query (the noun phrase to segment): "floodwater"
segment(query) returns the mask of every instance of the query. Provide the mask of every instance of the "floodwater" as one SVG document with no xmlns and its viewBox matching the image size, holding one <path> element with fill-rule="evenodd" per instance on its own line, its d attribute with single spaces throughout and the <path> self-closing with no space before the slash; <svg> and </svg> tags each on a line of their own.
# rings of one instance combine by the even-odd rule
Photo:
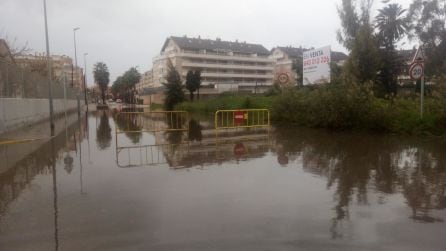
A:
<svg viewBox="0 0 446 251">
<path fill-rule="evenodd" d="M 115 134 L 116 127 L 138 130 L 138 125 L 133 118 L 115 119 L 113 111 L 96 111 L 74 122 L 51 141 L 0 146 L 0 217 L 0 250 L 446 250 L 446 144 L 441 140 L 345 132 L 331 132 L 290 127 L 274 127 L 270 130 L 213 131 L 212 119 L 192 120 L 188 132 L 151 133 L 145 132 Z"/>
</svg>

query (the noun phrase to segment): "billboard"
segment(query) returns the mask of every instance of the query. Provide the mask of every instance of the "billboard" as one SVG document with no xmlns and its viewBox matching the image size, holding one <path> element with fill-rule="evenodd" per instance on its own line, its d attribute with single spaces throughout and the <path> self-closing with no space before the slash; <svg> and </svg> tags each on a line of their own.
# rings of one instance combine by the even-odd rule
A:
<svg viewBox="0 0 446 251">
<path fill-rule="evenodd" d="M 330 73 L 331 51 L 331 46 L 326 46 L 324 47 L 312 50 L 306 51 L 303 54 L 303 84 L 306 85 L 325 83 L 330 83 Z"/>
</svg>

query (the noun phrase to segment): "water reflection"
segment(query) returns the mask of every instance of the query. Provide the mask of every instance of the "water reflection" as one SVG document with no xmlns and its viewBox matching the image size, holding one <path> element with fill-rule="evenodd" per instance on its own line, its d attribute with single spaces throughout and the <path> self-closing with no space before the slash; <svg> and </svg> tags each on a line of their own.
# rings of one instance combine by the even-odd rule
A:
<svg viewBox="0 0 446 251">
<path fill-rule="evenodd" d="M 197 120 L 193 119 L 192 118 L 189 122 L 189 124 L 188 137 L 189 141 L 201 141 L 203 136 L 202 135 L 202 130 L 203 128 Z"/>
<path fill-rule="evenodd" d="M 53 196 L 54 220 L 54 230 L 55 250 L 57 251 L 59 248 L 59 231 L 58 222 L 59 214 L 58 205 L 57 184 L 56 162 L 55 157 L 55 147 L 54 140 L 50 140 L 51 150 L 51 161 L 50 159 L 51 165 L 52 174 Z M 66 129 L 66 133 L 68 131 L 67 127 Z"/>
<path fill-rule="evenodd" d="M 417 221 L 426 222 L 440 222 L 444 220 L 432 215 L 434 209 L 445 209 L 446 172 L 445 168 L 446 158 L 444 145 L 428 143 L 415 139 L 385 136 L 381 135 L 376 136 L 359 134 L 322 132 L 303 129 L 277 128 L 275 135 L 277 143 L 282 146 L 277 153 L 284 152 L 292 159 L 301 159 L 303 168 L 308 172 L 327 177 L 327 188 L 335 187 L 335 201 L 333 223 L 333 238 L 339 237 L 335 230 L 341 221 L 349 219 L 349 208 L 354 201 L 357 205 L 365 205 L 369 203 L 368 198 L 371 188 L 373 193 L 377 191 L 386 194 L 390 194 L 402 191 L 408 205 L 412 210 L 411 218 Z"/>
<path fill-rule="evenodd" d="M 104 111 L 102 111 L 100 116 L 100 120 L 99 125 L 96 130 L 96 139 L 99 149 L 106 149 L 110 147 L 112 138 L 111 131 L 111 129 L 109 121 L 108 112 Z"/>
<path fill-rule="evenodd" d="M 404 138 L 381 135 L 369 135 L 357 133 L 337 133 L 285 127 L 274 128 L 273 143 L 269 137 L 269 131 L 245 129 L 241 130 L 223 130 L 216 135 L 211 125 L 202 126 L 197 120 L 189 120 L 187 138 L 182 131 L 167 131 L 162 135 L 167 143 L 163 141 L 150 145 L 127 149 L 126 155 L 131 156 L 137 155 L 137 151 L 145 153 L 146 160 L 151 158 L 146 154 L 156 149 L 162 152 L 163 162 L 175 169 L 182 168 L 200 167 L 210 164 L 221 164 L 234 160 L 238 162 L 254 158 L 262 158 L 271 152 L 275 154 L 278 165 L 282 167 L 294 167 L 293 163 L 299 163 L 304 171 L 327 178 L 326 188 L 334 191 L 334 201 L 331 232 L 333 238 L 343 237 L 339 227 L 349 221 L 352 203 L 356 205 L 370 205 L 370 194 L 380 193 L 379 203 L 384 204 L 386 194 L 402 193 L 413 214 L 407 217 L 419 222 L 443 222 L 442 218 L 433 215 L 433 210 L 445 209 L 446 174 L 445 170 L 446 158 L 442 144 L 424 143 L 418 139 Z M 141 166 L 158 162 L 137 161 L 125 166 Z M 117 153 L 118 163 L 121 156 Z M 154 141 L 161 141 L 158 137 Z"/>
<path fill-rule="evenodd" d="M 142 144 L 125 146 L 118 137 L 116 148 L 117 163 L 119 167 L 151 166 L 155 164 L 167 164 L 173 169 L 181 169 L 214 164 L 222 164 L 225 162 L 234 160 L 238 162 L 256 158 L 264 157 L 266 153 L 270 151 L 272 145 L 270 136 L 269 129 L 241 129 L 237 130 L 221 131 L 217 134 L 211 124 L 201 125 L 199 121 L 192 119 L 187 122 L 188 127 L 186 132 L 179 130 L 168 130 L 169 125 L 165 131 L 157 132 L 146 132 L 146 134 L 151 135 L 153 144 L 147 144 L 143 141 Z M 176 128 L 180 128 L 173 119 Z"/>
<path fill-rule="evenodd" d="M 142 134 L 141 129 L 143 129 L 141 124 L 140 123 L 140 116 L 137 114 L 133 114 L 129 113 L 131 114 L 125 114 L 125 116 L 113 116 L 116 118 L 115 121 L 116 125 L 119 130 L 123 131 L 127 138 L 129 138 L 133 144 L 135 144 L 139 143 L 142 137 Z M 129 112 L 137 112 L 141 111 L 141 109 L 131 108 L 127 108 L 122 111 Z M 114 114 L 116 114 L 116 111 L 114 111 Z"/>
<path fill-rule="evenodd" d="M 0 174 L 0 221 L 3 214 L 7 209 L 8 205 L 14 201 L 19 197 L 23 190 L 27 189 L 34 178 L 38 175 L 54 175 L 55 170 L 54 166 L 56 162 L 63 159 L 67 148 L 70 149 L 75 149 L 75 142 L 82 139 L 84 137 L 83 128 L 76 139 L 75 132 L 79 130 L 78 123 L 75 123 L 67 128 L 68 135 L 74 135 L 67 140 L 66 136 L 63 132 L 55 136 L 51 141 L 43 143 L 41 142 L 29 143 L 39 145 L 37 150 L 26 156 L 7 171 Z M 68 173 L 71 173 L 73 166 L 71 160 L 63 160 Z M 25 145 L 21 147 L 34 147 L 31 145 Z"/>
<path fill-rule="evenodd" d="M 430 215 L 430 212 L 435 209 L 446 209 L 446 196 L 445 192 L 446 186 L 446 174 L 444 168 L 440 168 L 436 167 L 437 163 L 435 159 L 433 159 L 431 154 L 427 154 L 421 149 L 417 149 L 413 154 L 412 158 L 417 160 L 416 164 L 408 162 L 405 163 L 404 168 L 406 172 L 402 172 L 399 178 L 403 189 L 403 193 L 407 201 L 408 206 L 412 209 L 412 214 L 411 218 L 417 221 L 428 222 L 442 222 L 443 218 L 434 217 Z"/>
<path fill-rule="evenodd" d="M 68 174 L 72 174 L 71 173 L 73 169 L 73 162 L 74 160 L 69 151 L 66 154 L 65 158 L 64 156 L 64 168 Z"/>
<path fill-rule="evenodd" d="M 180 131 L 168 131 L 164 133 L 167 140 L 169 143 L 174 145 L 179 144 L 183 141 L 183 136 L 184 132 Z"/>
<path fill-rule="evenodd" d="M 222 130 L 216 135 L 211 124 L 190 120 L 187 132 L 174 131 L 157 133 L 144 132 L 137 144 L 126 136 L 121 138 L 127 146 L 93 151 L 94 169 L 84 169 L 86 141 L 81 149 L 80 141 L 85 137 L 86 123 L 77 122 L 67 130 L 66 136 L 58 135 L 51 144 L 47 143 L 6 172 L 0 174 L 0 224 L 3 216 L 15 214 L 7 211 L 8 207 L 19 211 L 23 209 L 13 203 L 21 195 L 33 204 L 41 197 L 32 197 L 34 191 L 22 192 L 33 184 L 52 183 L 53 205 L 49 201 L 47 211 L 53 206 L 55 249 L 59 249 L 59 242 L 71 242 L 64 238 L 59 238 L 60 233 L 69 234 L 71 228 L 89 234 L 104 233 L 105 230 L 76 225 L 79 210 L 79 218 L 88 222 L 96 219 L 99 226 L 122 219 L 118 225 L 127 231 L 145 234 L 154 232 L 159 233 L 161 228 L 169 229 L 169 236 L 189 230 L 184 228 L 203 217 L 208 225 L 226 226 L 224 221 L 240 218 L 240 224 L 233 222 L 235 233 L 255 232 L 259 239 L 265 236 L 275 239 L 289 233 L 284 239 L 291 239 L 300 234 L 301 225 L 309 223 L 308 234 L 321 236 L 315 243 L 329 238 L 351 240 L 372 233 L 370 239 L 383 238 L 375 227 L 386 216 L 407 228 L 407 222 L 428 228 L 441 228 L 444 223 L 444 210 L 446 206 L 446 165 L 445 145 L 434 140 L 424 141 L 417 138 L 400 137 L 354 133 L 338 133 L 287 127 L 278 127 L 272 130 Z M 107 112 L 96 113 L 98 123 L 90 125 L 96 129 L 98 145 L 102 136 L 110 147 L 114 135 L 111 131 L 114 125 Z M 83 178 L 88 178 L 90 196 L 73 197 L 73 186 L 78 192 L 79 182 L 81 194 L 85 194 Z M 156 226 L 149 224 L 134 225 L 130 220 L 149 219 L 159 219 Z M 65 175 L 65 171 L 56 172 L 58 168 L 65 168 L 69 174 L 79 172 L 80 178 Z M 193 237 L 200 236 L 201 225 L 196 225 L 191 233 Z M 139 167 L 131 169 L 112 168 L 115 155 L 119 167 Z M 189 217 L 177 218 L 179 207 Z M 125 210 L 112 211 L 115 205 L 125 205 Z M 225 234 L 211 227 L 210 234 L 221 234 L 226 238 Z M 366 224 L 373 225 L 373 231 L 363 230 Z M 121 233 L 119 227 L 117 232 L 112 232 L 112 238 Z M 69 220 L 75 214 L 76 222 Z M 154 233 L 154 238 L 164 238 Z M 412 235 L 403 232 L 405 238 Z M 166 168 L 149 168 L 154 166 Z M 132 210 L 138 213 L 135 217 Z"/>
</svg>

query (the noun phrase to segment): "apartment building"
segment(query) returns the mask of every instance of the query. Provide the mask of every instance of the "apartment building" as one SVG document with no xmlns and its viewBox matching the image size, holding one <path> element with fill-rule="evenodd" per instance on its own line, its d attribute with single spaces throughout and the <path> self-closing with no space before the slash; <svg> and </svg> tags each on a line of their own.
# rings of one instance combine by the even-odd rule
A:
<svg viewBox="0 0 446 251">
<path fill-rule="evenodd" d="M 160 86 L 164 81 L 167 72 L 166 65 L 169 58 L 184 80 L 189 70 L 201 70 L 202 86 L 201 93 L 218 93 L 228 91 L 262 92 L 273 84 L 274 60 L 269 57 L 270 52 L 263 45 L 236 41 L 224 41 L 218 38 L 214 40 L 209 39 L 182 37 L 171 37 L 167 38 L 161 50 L 161 54 L 153 59 L 153 79 L 155 87 Z"/>
<path fill-rule="evenodd" d="M 295 70 L 293 70 L 293 61 L 297 59 L 302 57 L 304 49 L 302 47 L 298 48 L 292 47 L 276 47 L 271 50 L 270 58 L 274 59 L 275 63 L 274 72 L 274 81 L 279 83 L 279 77 L 282 83 L 287 84 L 295 85 L 297 82 L 297 75 Z"/>
<path fill-rule="evenodd" d="M 84 84 L 83 69 L 79 67 L 75 67 L 73 64 L 73 60 L 69 57 L 64 55 L 51 55 L 52 67 L 52 73 L 53 79 L 58 82 L 62 82 L 66 76 L 68 82 L 71 86 L 80 90 L 83 90 Z M 39 74 L 46 75 L 47 73 L 47 62 L 45 54 L 31 54 L 27 55 L 22 55 L 15 57 L 15 61 L 22 67 L 30 69 L 31 71 Z"/>
<path fill-rule="evenodd" d="M 158 88 L 154 88 L 156 87 L 154 81 L 153 74 L 153 70 L 151 69 L 142 74 L 141 77 L 140 81 L 135 85 L 135 88 L 137 92 L 137 98 L 138 100 L 142 100 L 143 104 L 149 104 L 153 101 L 152 100 L 150 96 L 156 93 L 162 93 L 162 87 L 158 86 Z M 161 103 L 160 99 L 156 100 L 160 103 Z"/>
<path fill-rule="evenodd" d="M 141 77 L 140 81 L 136 84 L 135 89 L 136 89 L 138 93 L 143 93 L 144 89 L 149 88 L 155 87 L 154 84 L 153 77 L 153 73 L 152 69 L 145 72 L 141 75 Z"/>
</svg>

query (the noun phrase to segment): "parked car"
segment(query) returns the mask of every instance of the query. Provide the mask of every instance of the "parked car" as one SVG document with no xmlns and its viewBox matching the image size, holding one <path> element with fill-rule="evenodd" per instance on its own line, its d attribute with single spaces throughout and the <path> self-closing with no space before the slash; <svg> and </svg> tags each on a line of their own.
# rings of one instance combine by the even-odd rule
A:
<svg viewBox="0 0 446 251">
<path fill-rule="evenodd" d="M 111 103 L 112 102 L 114 102 L 113 99 L 111 99 L 111 98 L 107 101 Z"/>
<path fill-rule="evenodd" d="M 121 99 L 117 99 L 116 102 L 117 103 L 122 103 L 122 100 Z"/>
</svg>

